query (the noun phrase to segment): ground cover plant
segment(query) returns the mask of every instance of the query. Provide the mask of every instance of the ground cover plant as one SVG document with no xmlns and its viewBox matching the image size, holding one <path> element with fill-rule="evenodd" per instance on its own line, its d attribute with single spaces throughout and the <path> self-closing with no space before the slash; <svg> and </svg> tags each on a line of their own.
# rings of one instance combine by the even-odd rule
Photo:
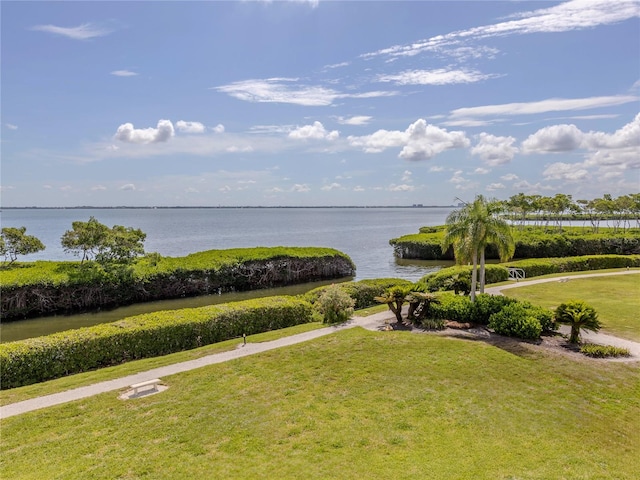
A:
<svg viewBox="0 0 640 480">
<path fill-rule="evenodd" d="M 637 313 L 640 309 L 640 275 L 636 274 L 587 278 L 563 279 L 557 281 L 508 289 L 502 293 L 511 298 L 523 299 L 546 308 L 553 308 L 570 299 L 585 299 L 598 313 L 602 326 L 602 332 L 640 342 L 640 318 Z"/>
<path fill-rule="evenodd" d="M 373 332 L 351 328 L 310 342 L 165 378 L 167 392 L 123 403 L 114 392 L 2 420 L 0 477 L 16 479 L 65 478 L 226 478 L 399 478 L 405 478 L 634 479 L 640 469 L 640 442 L 636 421 L 640 413 L 640 387 L 636 366 L 585 359 L 579 361 L 548 353 L 532 345 L 504 344 L 499 348 L 485 343 L 402 332 Z"/>
</svg>

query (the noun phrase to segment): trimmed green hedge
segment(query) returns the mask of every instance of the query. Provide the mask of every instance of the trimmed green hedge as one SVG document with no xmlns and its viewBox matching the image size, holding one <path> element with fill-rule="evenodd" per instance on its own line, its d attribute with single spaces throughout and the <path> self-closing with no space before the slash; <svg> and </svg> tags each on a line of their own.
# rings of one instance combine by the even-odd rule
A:
<svg viewBox="0 0 640 480">
<path fill-rule="evenodd" d="M 640 254 L 640 229 L 631 229 L 624 232 L 603 228 L 597 233 L 592 233 L 589 228 L 577 227 L 566 227 L 560 232 L 551 228 L 530 226 L 523 229 L 516 228 L 512 229 L 515 242 L 515 249 L 514 258 L 536 258 L 615 254 L 620 255 Z M 401 258 L 410 258 L 431 260 L 448 259 L 453 259 L 453 253 L 451 248 L 446 253 L 441 252 L 440 244 L 444 234 L 444 227 L 422 227 L 419 234 L 412 234 L 392 239 L 388 242 L 393 246 L 395 256 Z M 489 245 L 486 252 L 486 258 L 495 259 L 499 258 L 496 248 Z"/>
<path fill-rule="evenodd" d="M 640 267 L 640 255 L 590 255 L 577 257 L 555 258 L 529 259 L 509 262 L 505 266 L 523 269 L 527 278 L 557 273 L 596 270 L 632 267 Z"/>
<path fill-rule="evenodd" d="M 287 327 L 313 321 L 313 307 L 307 302 L 297 297 L 268 297 L 260 299 L 197 308 L 157 312 L 131 317 L 112 323 L 78 329 L 20 341 L 0 344 L 0 363 L 2 367 L 2 389 L 12 388 L 138 359 L 164 355 L 238 337 Z"/>
<path fill-rule="evenodd" d="M 381 279 L 367 279 L 355 282 L 344 282 L 337 285 L 355 301 L 354 309 L 360 309 L 379 304 L 373 298 L 383 295 L 386 290 L 395 286 L 409 286 L 414 284 L 407 280 L 395 278 L 383 278 Z M 329 287 L 327 285 L 313 289 L 305 294 L 304 298 L 311 303 L 314 304 L 322 293 Z"/>
<path fill-rule="evenodd" d="M 447 290 L 454 290 L 457 285 L 460 291 L 467 293 L 470 291 L 472 266 L 464 265 L 466 266 L 456 266 L 444 268 L 436 272 L 430 273 L 421 278 L 418 282 L 419 285 L 423 285 L 426 290 L 431 292 Z M 486 284 L 502 282 L 508 280 L 509 275 L 507 268 L 501 265 L 489 264 L 485 264 L 485 274 Z"/>
</svg>

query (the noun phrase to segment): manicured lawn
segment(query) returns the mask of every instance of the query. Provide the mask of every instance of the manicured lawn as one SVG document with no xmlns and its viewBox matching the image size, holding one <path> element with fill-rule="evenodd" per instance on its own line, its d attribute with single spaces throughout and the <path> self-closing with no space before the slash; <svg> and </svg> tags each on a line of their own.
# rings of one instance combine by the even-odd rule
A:
<svg viewBox="0 0 640 480">
<path fill-rule="evenodd" d="M 369 332 L 357 327 L 309 342 L 164 378 L 170 389 L 159 394 L 135 400 L 119 401 L 115 392 L 2 420 L 0 478 L 129 479 L 271 478 L 284 479 L 397 479 L 635 479 L 640 468 L 640 379 L 637 365 L 589 360 L 574 360 L 529 346 L 499 348 L 480 342 L 401 332 Z"/>
<path fill-rule="evenodd" d="M 607 333 L 631 340 L 640 341 L 640 274 L 626 275 L 566 280 L 562 282 L 558 281 L 503 290 L 503 294 L 515 298 L 528 300 L 535 304 L 547 307 L 554 307 L 568 300 L 575 299 L 583 300 L 595 308 L 603 325 L 602 333 Z"/>
</svg>

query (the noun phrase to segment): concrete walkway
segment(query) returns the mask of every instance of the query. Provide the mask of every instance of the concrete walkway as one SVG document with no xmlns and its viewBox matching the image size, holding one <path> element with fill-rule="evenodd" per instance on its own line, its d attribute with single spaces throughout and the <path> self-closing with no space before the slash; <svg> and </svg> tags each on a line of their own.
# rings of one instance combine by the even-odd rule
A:
<svg viewBox="0 0 640 480">
<path fill-rule="evenodd" d="M 157 368 L 147 371 L 62 392 L 18 402 L 0 407 L 0 419 L 6 418 L 28 412 L 85 398 L 102 393 L 123 389 L 137 383 L 152 379 L 159 378 L 267 351 L 300 343 L 322 337 L 347 328 L 360 327 L 376 331 L 388 321 L 394 322 L 395 318 L 391 312 L 386 311 L 366 317 L 355 317 L 347 323 L 302 333 L 263 343 L 249 343 L 234 350 L 210 355 L 197 359 Z M 571 279 L 595 277 L 611 275 L 640 274 L 640 269 L 610 273 L 598 273 L 524 281 L 502 286 L 485 288 L 485 293 L 500 294 L 504 290 L 538 283 L 567 281 Z M 629 349 L 634 357 L 640 358 L 640 343 L 630 341 L 607 335 L 596 333 L 583 333 L 583 339 L 592 342 L 618 346 Z"/>
<path fill-rule="evenodd" d="M 396 319 L 391 312 L 386 311 L 367 317 L 356 317 L 344 324 L 328 327 L 285 337 L 268 342 L 240 344 L 237 349 L 225 352 L 210 355 L 193 360 L 157 368 L 143 372 L 66 391 L 48 395 L 10 404 L 0 407 L 0 419 L 6 418 L 28 412 L 85 398 L 99 394 L 126 388 L 134 384 L 157 378 L 161 378 L 171 375 L 271 350 L 296 344 L 322 337 L 347 328 L 359 327 L 374 330 L 383 325 L 387 320 Z"/>
</svg>

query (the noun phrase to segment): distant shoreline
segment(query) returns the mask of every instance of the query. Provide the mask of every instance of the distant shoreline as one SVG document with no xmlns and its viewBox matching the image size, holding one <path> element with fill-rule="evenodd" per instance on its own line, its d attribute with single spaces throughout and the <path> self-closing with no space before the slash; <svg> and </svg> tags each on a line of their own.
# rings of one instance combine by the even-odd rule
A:
<svg viewBox="0 0 640 480">
<path fill-rule="evenodd" d="M 456 205 L 429 205 L 416 204 L 412 205 L 395 205 L 391 206 L 387 205 L 361 206 L 321 206 L 253 206 L 249 205 L 245 206 L 83 206 L 61 207 L 41 207 L 37 206 L 23 207 L 2 207 L 0 210 L 57 210 L 104 209 L 201 209 L 348 209 L 393 208 L 456 208 Z"/>
</svg>

